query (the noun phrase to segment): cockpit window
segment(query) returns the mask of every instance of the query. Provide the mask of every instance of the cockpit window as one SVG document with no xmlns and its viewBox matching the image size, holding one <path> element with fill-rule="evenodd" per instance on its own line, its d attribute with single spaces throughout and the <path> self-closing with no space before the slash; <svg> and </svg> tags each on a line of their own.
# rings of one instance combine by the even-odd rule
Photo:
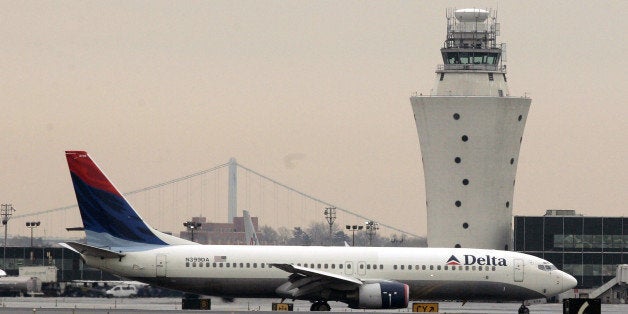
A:
<svg viewBox="0 0 628 314">
<path fill-rule="evenodd" d="M 538 267 L 540 270 L 547 271 L 557 270 L 557 269 L 554 265 L 550 264 L 541 264 L 543 265 L 538 265 Z"/>
</svg>

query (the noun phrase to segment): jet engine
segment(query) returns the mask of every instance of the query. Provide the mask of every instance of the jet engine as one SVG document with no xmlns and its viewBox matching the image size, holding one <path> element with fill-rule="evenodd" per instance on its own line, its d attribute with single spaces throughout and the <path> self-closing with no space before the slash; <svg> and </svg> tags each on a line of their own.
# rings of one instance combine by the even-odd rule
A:
<svg viewBox="0 0 628 314">
<path fill-rule="evenodd" d="M 349 298 L 350 302 L 348 304 L 350 308 L 359 309 L 390 309 L 407 308 L 409 300 L 409 287 L 405 284 L 397 282 L 379 282 L 375 283 L 367 283 L 360 286 Z"/>
</svg>

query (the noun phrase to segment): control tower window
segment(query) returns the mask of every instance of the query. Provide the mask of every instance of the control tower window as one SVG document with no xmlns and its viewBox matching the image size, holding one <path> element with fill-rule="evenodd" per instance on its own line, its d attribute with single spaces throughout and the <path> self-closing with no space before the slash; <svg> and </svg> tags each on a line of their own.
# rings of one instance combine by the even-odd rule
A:
<svg viewBox="0 0 628 314">
<path fill-rule="evenodd" d="M 446 64 L 489 64 L 493 65 L 498 63 L 499 58 L 497 53 L 477 52 L 446 52 L 444 60 Z"/>
</svg>

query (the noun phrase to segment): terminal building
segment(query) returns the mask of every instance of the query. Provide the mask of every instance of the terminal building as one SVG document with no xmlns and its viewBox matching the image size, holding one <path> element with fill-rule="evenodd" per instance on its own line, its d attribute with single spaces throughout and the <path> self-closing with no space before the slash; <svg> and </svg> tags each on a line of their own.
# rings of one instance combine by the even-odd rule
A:
<svg viewBox="0 0 628 314">
<path fill-rule="evenodd" d="M 574 276 L 578 281 L 578 288 L 584 293 L 589 293 L 622 275 L 617 266 L 628 263 L 628 217 L 588 217 L 576 214 L 574 210 L 548 210 L 544 216 L 514 216 L 514 250 L 520 252 L 540 257 L 551 262 L 558 268 Z M 603 299 L 603 303 L 611 303 L 611 299 L 627 301 L 626 286 L 622 288 L 611 290 L 612 294 L 607 296 L 608 300 Z"/>
<path fill-rule="evenodd" d="M 441 52 L 444 64 L 438 65 L 435 78 L 435 87 L 429 95 L 417 94 L 410 98 L 419 137 L 425 180 L 427 215 L 427 239 L 429 247 L 466 247 L 511 250 L 512 215 L 515 178 L 524 128 L 531 102 L 529 98 L 511 96 L 507 82 L 506 67 L 503 63 L 503 44 L 496 43 L 500 28 L 493 12 L 477 9 L 463 9 L 447 12 L 447 32 Z"/>
</svg>

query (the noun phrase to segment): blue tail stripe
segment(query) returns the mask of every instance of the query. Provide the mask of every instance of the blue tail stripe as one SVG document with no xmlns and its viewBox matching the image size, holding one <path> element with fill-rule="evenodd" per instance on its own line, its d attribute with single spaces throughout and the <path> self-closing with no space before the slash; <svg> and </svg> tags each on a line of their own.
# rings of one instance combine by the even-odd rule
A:
<svg viewBox="0 0 628 314">
<path fill-rule="evenodd" d="M 124 198 L 90 186 L 73 173 L 71 173 L 72 180 L 76 194 L 83 223 L 85 229 L 91 231 L 98 233 L 106 233 L 115 238 L 145 244 L 167 245 L 166 243 L 156 236 L 131 207 Z M 90 243 L 89 232 L 87 242 Z"/>
</svg>

